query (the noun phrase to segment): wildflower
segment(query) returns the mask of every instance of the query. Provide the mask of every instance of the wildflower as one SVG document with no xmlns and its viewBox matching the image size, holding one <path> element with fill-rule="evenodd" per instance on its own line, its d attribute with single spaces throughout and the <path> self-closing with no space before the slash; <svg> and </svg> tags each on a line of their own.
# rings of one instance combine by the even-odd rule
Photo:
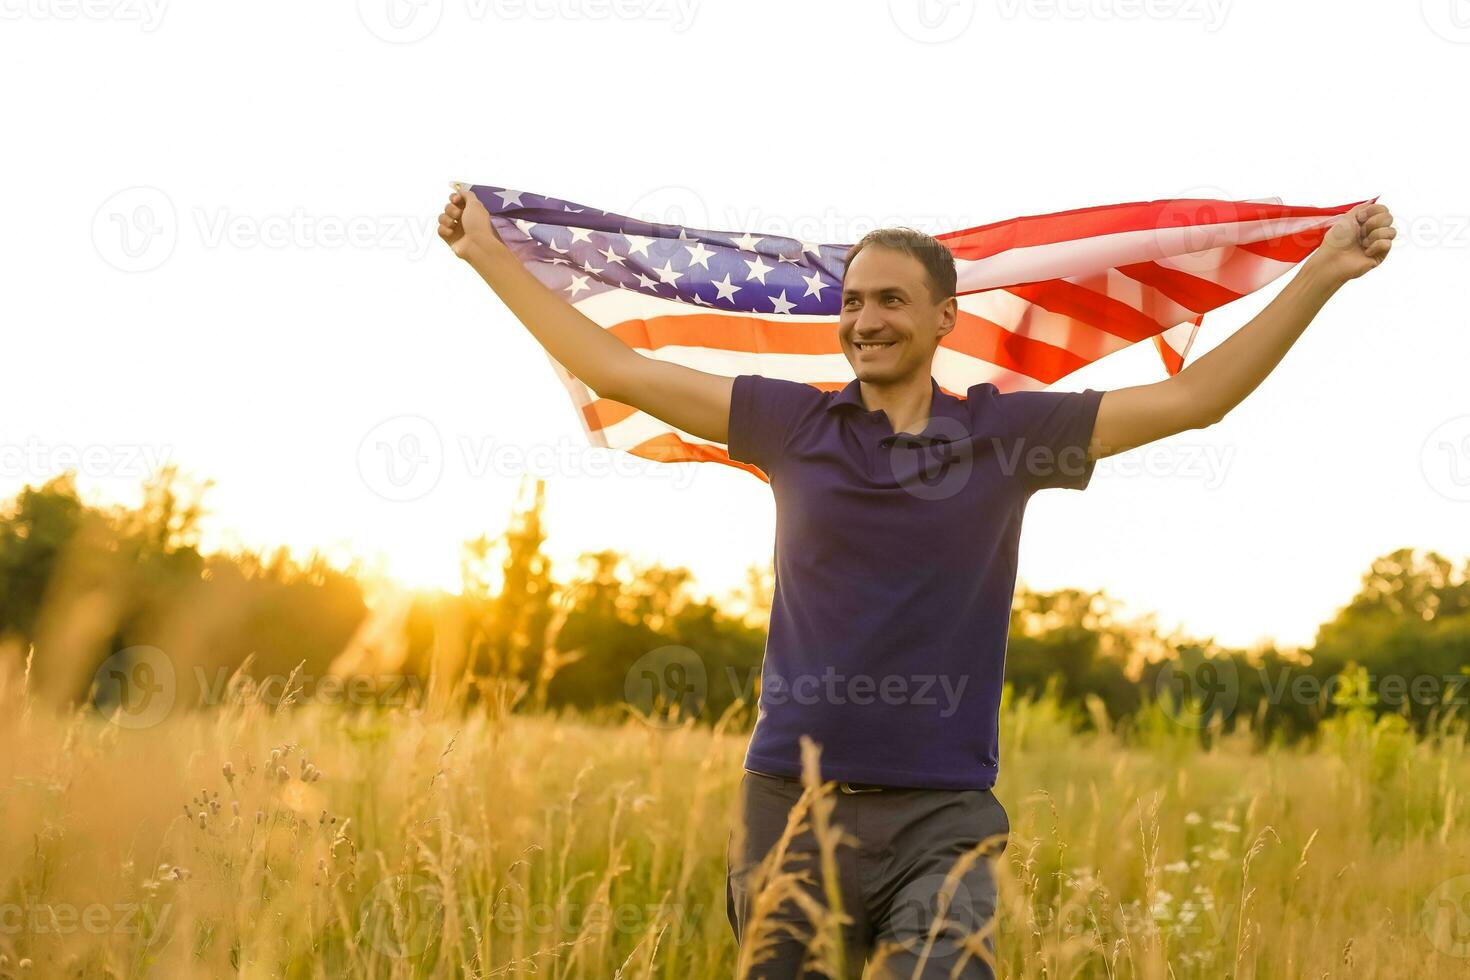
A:
<svg viewBox="0 0 1470 980">
<path fill-rule="evenodd" d="M 1211 825 L 1213 829 L 1227 833 L 1238 833 L 1242 830 L 1238 825 L 1224 821 L 1214 821 Z"/>
<path fill-rule="evenodd" d="M 1191 811 L 1184 818 L 1185 825 L 1197 825 L 1202 822 L 1202 817 L 1197 812 Z"/>
<path fill-rule="evenodd" d="M 1164 866 L 1163 870 L 1167 872 L 1176 873 L 1187 873 L 1190 869 L 1189 862 L 1180 860 Z"/>
</svg>

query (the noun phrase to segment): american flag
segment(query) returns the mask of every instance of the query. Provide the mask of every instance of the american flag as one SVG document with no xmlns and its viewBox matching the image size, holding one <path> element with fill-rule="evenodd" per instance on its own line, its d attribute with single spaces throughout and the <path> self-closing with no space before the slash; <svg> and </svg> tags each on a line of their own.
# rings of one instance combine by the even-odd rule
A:
<svg viewBox="0 0 1470 980">
<path fill-rule="evenodd" d="M 1002 391 L 1042 389 L 1101 357 L 1144 340 L 1153 342 L 1170 376 L 1181 369 L 1205 314 L 1270 283 L 1316 249 L 1335 218 L 1362 202 L 1326 208 L 1283 205 L 1278 197 L 1252 200 L 1169 199 L 1102 206 L 1011 219 L 934 236 L 954 254 L 958 275 L 958 323 L 936 352 L 932 375 L 942 388 L 961 397 L 974 384 L 990 382 Z M 845 246 L 753 232 L 716 231 L 650 222 L 526 191 L 465 183 L 487 209 L 499 236 L 538 279 L 584 314 L 643 354 L 720 375 L 757 374 L 838 390 L 854 377 L 836 338 Z M 623 403 L 601 398 L 553 360 L 591 443 L 663 462 L 716 461 L 764 476 L 756 467 L 730 460 L 723 445 L 700 439 Z"/>
</svg>

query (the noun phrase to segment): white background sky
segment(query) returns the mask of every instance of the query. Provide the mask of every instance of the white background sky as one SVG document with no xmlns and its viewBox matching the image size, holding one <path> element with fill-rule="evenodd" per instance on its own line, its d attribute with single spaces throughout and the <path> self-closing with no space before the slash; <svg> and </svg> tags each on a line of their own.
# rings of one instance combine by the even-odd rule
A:
<svg viewBox="0 0 1470 980">
<path fill-rule="evenodd" d="M 210 539 L 378 555 L 410 583 L 454 584 L 461 540 L 502 529 L 516 492 L 516 457 L 549 446 L 550 549 L 560 558 L 603 547 L 689 568 L 717 592 L 769 555 L 774 514 L 766 485 L 724 466 L 643 467 L 638 475 L 587 475 L 607 454 L 585 452 L 576 419 L 544 356 L 488 289 L 431 235 L 451 177 L 515 187 L 642 217 L 849 242 L 877 224 L 906 223 L 935 233 L 1019 215 L 1166 197 L 1279 198 L 1324 207 L 1382 194 L 1401 230 L 1391 261 L 1339 294 L 1263 386 L 1219 425 L 1101 461 L 1089 490 L 1042 492 L 1027 510 L 1019 576 L 1035 588 L 1103 587 L 1138 611 L 1231 644 L 1304 641 L 1353 594 L 1372 557 L 1402 546 L 1434 548 L 1461 562 L 1470 550 L 1470 186 L 1465 182 L 1470 3 L 1219 0 L 804 3 L 545 0 L 215 4 L 133 0 L 0 0 L 5 178 L 1 183 L 0 494 L 43 480 L 84 453 L 82 486 L 97 499 L 133 500 L 152 453 L 212 479 Z M 1057 388 L 1121 388 L 1164 376 L 1150 345 L 1139 345 L 1064 379 Z M 400 501 L 372 446 L 417 433 L 441 473 Z M 1208 317 L 1193 359 L 1247 321 L 1287 278 Z"/>
</svg>

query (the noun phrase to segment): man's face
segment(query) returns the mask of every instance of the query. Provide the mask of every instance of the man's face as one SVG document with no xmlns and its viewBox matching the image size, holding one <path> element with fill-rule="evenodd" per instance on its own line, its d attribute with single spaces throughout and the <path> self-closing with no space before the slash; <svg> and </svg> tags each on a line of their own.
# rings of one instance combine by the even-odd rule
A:
<svg viewBox="0 0 1470 980">
<path fill-rule="evenodd" d="M 953 297 L 936 304 L 932 298 L 927 273 L 919 260 L 905 253 L 871 245 L 865 247 L 846 268 L 839 325 L 839 339 L 845 355 L 860 381 L 887 385 L 917 374 L 930 377 L 933 356 L 940 338 L 954 328 L 958 305 Z"/>
</svg>

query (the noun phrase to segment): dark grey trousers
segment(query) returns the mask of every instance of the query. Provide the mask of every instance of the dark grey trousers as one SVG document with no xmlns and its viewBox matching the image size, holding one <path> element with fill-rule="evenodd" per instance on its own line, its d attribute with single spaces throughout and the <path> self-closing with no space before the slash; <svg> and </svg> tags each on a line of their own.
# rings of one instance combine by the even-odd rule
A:
<svg viewBox="0 0 1470 980">
<path fill-rule="evenodd" d="M 923 957 L 922 977 L 956 977 L 990 980 L 994 975 L 986 960 L 965 949 L 964 938 L 991 924 L 984 946 L 993 957 L 993 929 L 997 892 L 991 863 L 1003 848 L 1010 824 L 1004 808 L 990 791 L 880 788 L 839 784 L 831 821 L 858 842 L 836 849 L 842 911 L 853 920 L 843 933 L 849 977 L 861 978 L 865 962 L 880 946 L 888 948 L 885 975 L 909 978 Z M 785 828 L 788 812 L 801 796 L 802 784 L 797 780 L 746 771 L 740 786 L 739 815 L 746 829 L 743 847 L 737 848 L 738 834 L 732 830 L 727 851 L 727 913 L 738 942 L 742 941 L 755 901 L 752 877 Z M 748 976 L 765 980 L 819 976 L 803 966 L 812 923 L 793 900 L 786 900 L 771 917 L 782 923 L 774 956 L 755 966 Z M 822 907 L 827 907 L 816 840 L 809 826 L 788 847 L 787 871 L 807 870 L 813 880 L 804 888 Z M 988 838 L 995 841 L 990 858 L 976 861 L 945 904 L 940 891 L 956 859 Z M 930 930 L 942 910 L 944 923 L 933 938 Z"/>
</svg>

